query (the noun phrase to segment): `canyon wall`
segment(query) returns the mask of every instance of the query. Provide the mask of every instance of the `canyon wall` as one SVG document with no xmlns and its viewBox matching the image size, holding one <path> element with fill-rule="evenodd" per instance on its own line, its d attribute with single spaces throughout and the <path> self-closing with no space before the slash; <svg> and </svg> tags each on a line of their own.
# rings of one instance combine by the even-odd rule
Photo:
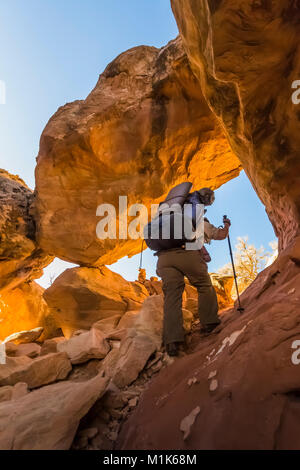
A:
<svg viewBox="0 0 300 470">
<path fill-rule="evenodd" d="M 0 169 L 0 340 L 4 340 L 7 336 L 20 330 L 34 328 L 38 326 L 45 326 L 45 334 L 51 334 L 52 326 L 52 321 L 49 316 L 47 305 L 43 298 L 43 289 L 32 281 L 42 276 L 44 267 L 50 263 L 53 258 L 41 250 L 36 241 L 35 220 L 33 214 L 34 195 L 21 178 L 10 174 L 4 170 Z"/>
<path fill-rule="evenodd" d="M 18 286 L 20 283 L 38 278 L 42 275 L 44 267 L 52 261 L 52 258 L 42 251 L 36 242 L 35 220 L 32 212 L 32 208 L 34 199 L 33 193 L 27 186 L 21 178 L 10 174 L 4 170 L 0 169 L 0 292 Z"/>
<path fill-rule="evenodd" d="M 193 71 L 198 78 L 205 98 L 225 130 L 234 153 L 238 156 L 253 186 L 264 205 L 279 239 L 279 249 L 285 248 L 299 232 L 300 210 L 300 161 L 299 157 L 300 135 L 299 131 L 300 108 L 292 102 L 292 83 L 300 78 L 300 48 L 299 44 L 300 22 L 299 2 L 295 0 L 279 0 L 275 2 L 265 0 L 172 0 L 173 11 L 179 28 L 181 37 Z"/>
</svg>

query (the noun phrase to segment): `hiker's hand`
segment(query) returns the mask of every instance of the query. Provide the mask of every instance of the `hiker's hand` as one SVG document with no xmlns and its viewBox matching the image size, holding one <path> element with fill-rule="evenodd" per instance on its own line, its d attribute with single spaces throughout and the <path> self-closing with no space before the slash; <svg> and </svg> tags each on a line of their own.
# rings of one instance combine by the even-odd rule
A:
<svg viewBox="0 0 300 470">
<path fill-rule="evenodd" d="M 230 219 L 224 217 L 223 219 L 223 223 L 228 225 L 230 227 L 231 226 L 231 222 Z"/>
</svg>

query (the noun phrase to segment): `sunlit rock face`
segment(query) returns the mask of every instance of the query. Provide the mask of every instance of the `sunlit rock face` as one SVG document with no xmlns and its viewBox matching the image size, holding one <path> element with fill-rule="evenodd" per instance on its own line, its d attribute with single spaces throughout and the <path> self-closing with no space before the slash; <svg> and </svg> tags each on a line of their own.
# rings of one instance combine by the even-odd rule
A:
<svg viewBox="0 0 300 470">
<path fill-rule="evenodd" d="M 232 306 L 234 302 L 232 296 L 232 290 L 234 282 L 234 277 L 229 275 L 221 275 L 214 273 L 210 274 L 213 286 L 216 291 L 217 295 L 219 308 L 223 309 Z"/>
<path fill-rule="evenodd" d="M 48 306 L 43 297 L 44 289 L 34 282 L 22 283 L 16 288 L 0 292 L 0 340 L 2 341 L 9 336 L 14 333 L 27 330 L 31 330 L 38 327 L 43 327 L 44 331 L 41 340 L 57 335 L 57 327 L 53 318 L 50 314 Z"/>
<path fill-rule="evenodd" d="M 31 209 L 33 200 L 33 193 L 19 177 L 11 175 L 4 170 L 0 170 L 0 290 L 12 288 L 25 281 L 37 278 L 42 275 L 42 268 L 50 262 L 51 258 L 43 253 L 37 246 L 35 239 L 35 223 L 31 213 Z"/>
<path fill-rule="evenodd" d="M 279 238 L 279 249 L 285 248 L 299 231 L 300 193 L 299 176 L 300 169 L 299 148 L 300 140 L 299 125 L 300 107 L 292 103 L 292 83 L 300 78 L 300 51 L 299 47 L 300 17 L 299 2 L 292 0 L 280 0 L 273 2 L 266 0 L 172 0 L 172 6 L 180 31 L 184 46 L 195 74 L 201 82 L 203 92 L 209 104 L 219 119 L 228 135 L 232 148 L 239 158 L 266 210 Z"/>
<path fill-rule="evenodd" d="M 118 321 L 128 311 L 141 309 L 143 301 L 148 297 L 148 291 L 143 285 L 137 282 L 131 282 L 127 281 L 121 276 L 111 271 L 107 267 L 96 268 L 81 267 L 65 270 L 44 293 L 44 297 L 56 322 L 62 329 L 66 337 L 70 337 L 76 330 L 85 329 L 90 329 L 92 325 L 101 320 L 118 317 Z"/>
<path fill-rule="evenodd" d="M 134 48 L 122 54 L 111 63 L 100 77 L 96 86 L 86 100 L 64 105 L 51 119 L 42 134 L 36 174 L 36 206 L 38 239 L 42 249 L 65 260 L 88 266 L 110 264 L 124 256 L 136 254 L 141 246 L 140 240 L 99 240 L 96 236 L 96 225 L 100 219 L 96 217 L 97 206 L 102 203 L 112 203 L 118 208 L 119 195 L 128 196 L 128 204 L 141 203 L 148 205 L 159 201 L 173 185 L 188 179 L 197 187 L 206 186 L 216 188 L 239 174 L 241 164 L 231 151 L 224 133 L 205 101 L 197 79 L 192 73 L 179 38 L 161 49 L 143 46 Z"/>
</svg>

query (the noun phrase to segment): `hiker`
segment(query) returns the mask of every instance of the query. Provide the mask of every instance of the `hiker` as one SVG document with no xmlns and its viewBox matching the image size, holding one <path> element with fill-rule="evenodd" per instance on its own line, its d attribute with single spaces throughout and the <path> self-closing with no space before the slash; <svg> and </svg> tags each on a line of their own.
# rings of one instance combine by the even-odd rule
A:
<svg viewBox="0 0 300 470">
<path fill-rule="evenodd" d="M 185 287 L 184 277 L 186 276 L 191 284 L 198 289 L 198 310 L 203 332 L 210 333 L 221 323 L 218 314 L 218 305 L 216 293 L 211 282 L 206 263 L 210 261 L 210 257 L 204 246 L 199 250 L 185 250 L 185 244 L 179 241 L 179 246 L 174 246 L 174 239 L 170 244 L 171 248 L 166 248 L 168 239 L 163 247 L 158 250 L 157 274 L 162 278 L 164 297 L 164 315 L 163 342 L 169 355 L 174 356 L 178 355 L 179 345 L 184 342 L 184 335 L 182 311 L 182 297 Z M 215 197 L 214 192 L 207 187 L 189 194 L 188 190 L 192 187 L 191 183 L 183 183 L 172 189 L 165 201 L 171 206 L 174 202 L 181 204 L 191 204 L 193 211 L 193 225 L 196 226 L 196 204 L 202 204 L 208 206 L 214 203 Z M 207 244 L 212 240 L 223 240 L 229 235 L 230 220 L 226 217 L 223 221 L 224 228 L 215 228 L 205 217 L 204 222 L 204 240 Z M 153 249 L 153 245 L 145 237 L 147 245 Z M 161 240 L 155 240 L 158 247 Z"/>
</svg>

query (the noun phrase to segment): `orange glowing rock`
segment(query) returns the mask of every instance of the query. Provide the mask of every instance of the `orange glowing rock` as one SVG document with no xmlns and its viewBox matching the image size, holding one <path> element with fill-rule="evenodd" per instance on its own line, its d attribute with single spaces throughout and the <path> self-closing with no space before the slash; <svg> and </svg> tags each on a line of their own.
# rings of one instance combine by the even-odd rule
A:
<svg viewBox="0 0 300 470">
<path fill-rule="evenodd" d="M 110 264 L 124 256 L 137 254 L 141 247 L 141 240 L 99 240 L 96 236 L 96 208 L 103 203 L 111 203 L 117 208 L 119 195 L 128 196 L 128 205 L 141 202 L 147 206 L 162 199 L 172 186 L 185 180 L 190 180 L 197 187 L 209 186 L 215 189 L 238 175 L 241 169 L 240 162 L 232 152 L 218 121 L 207 106 L 197 79 L 192 72 L 180 40 L 176 39 L 161 49 L 143 46 L 131 49 L 116 58 L 101 75 L 95 88 L 87 98 L 61 107 L 48 123 L 42 135 L 36 171 L 36 209 L 38 240 L 42 249 L 65 260 L 88 266 Z"/>
<path fill-rule="evenodd" d="M 47 337 L 52 336 L 58 331 L 54 321 L 49 312 L 47 304 L 43 298 L 44 289 L 34 282 L 28 282 L 20 285 L 14 289 L 0 293 L 0 340 L 3 340 L 14 333 L 29 330 L 40 327 L 44 327 L 43 340 Z"/>
</svg>

